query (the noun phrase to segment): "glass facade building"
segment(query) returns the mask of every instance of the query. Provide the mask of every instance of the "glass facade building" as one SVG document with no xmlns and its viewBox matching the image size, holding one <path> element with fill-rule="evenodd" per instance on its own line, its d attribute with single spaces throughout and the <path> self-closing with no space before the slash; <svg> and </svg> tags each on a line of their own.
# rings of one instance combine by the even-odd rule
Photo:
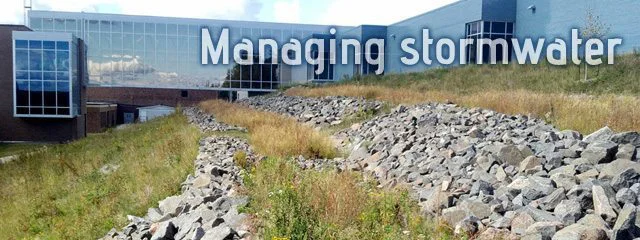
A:
<svg viewBox="0 0 640 240">
<path fill-rule="evenodd" d="M 78 48 L 79 40 L 68 33 L 48 33 L 19 31 L 13 32 L 14 72 L 14 117 L 45 117 L 72 118 L 80 114 L 80 76 L 81 72 L 79 68 Z"/>
<path fill-rule="evenodd" d="M 217 39 L 223 28 L 229 28 L 230 48 L 246 37 L 254 42 L 254 58 L 257 62 L 258 45 L 256 40 L 263 37 L 275 39 L 280 47 L 292 38 L 302 41 L 316 34 L 328 34 L 330 26 L 313 25 L 195 19 L 100 14 L 40 11 L 30 11 L 29 16 L 29 25 L 33 30 L 72 33 L 84 39 L 88 47 L 88 68 L 90 85 L 107 86 L 232 90 L 239 89 L 257 91 L 270 91 L 278 88 L 283 84 L 289 84 L 296 81 L 317 79 L 334 80 L 333 74 L 313 75 L 308 72 L 309 66 L 287 66 L 281 63 L 271 64 L 270 54 L 267 50 L 266 64 L 241 65 L 233 64 L 201 65 L 201 28 L 208 28 L 213 39 Z"/>
</svg>

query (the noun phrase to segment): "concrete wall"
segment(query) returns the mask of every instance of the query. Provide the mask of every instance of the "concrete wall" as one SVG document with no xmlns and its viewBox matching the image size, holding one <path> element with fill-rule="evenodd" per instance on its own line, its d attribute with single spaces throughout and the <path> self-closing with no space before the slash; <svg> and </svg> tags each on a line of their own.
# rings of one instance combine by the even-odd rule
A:
<svg viewBox="0 0 640 240">
<path fill-rule="evenodd" d="M 518 38 L 533 37 L 537 38 L 541 36 L 548 38 L 560 37 L 564 39 L 570 39 L 570 29 L 584 26 L 587 12 L 589 8 L 593 9 L 594 14 L 600 16 L 601 22 L 610 26 L 610 30 L 608 36 L 623 38 L 623 45 L 617 48 L 617 53 L 624 53 L 633 51 L 634 48 L 640 49 L 640 29 L 639 25 L 640 21 L 640 1 L 636 0 L 527 0 L 517 0 L 516 31 L 515 33 Z M 534 13 L 526 8 L 535 4 L 536 10 Z"/>
<path fill-rule="evenodd" d="M 61 142 L 78 139 L 85 136 L 85 119 L 84 115 L 75 118 L 67 119 L 41 118 L 17 118 L 13 117 L 13 99 L 14 95 L 13 88 L 13 59 L 12 36 L 12 31 L 31 31 L 24 26 L 8 25 L 0 25 L 0 66 L 0 141 L 25 141 L 48 142 Z"/>
</svg>

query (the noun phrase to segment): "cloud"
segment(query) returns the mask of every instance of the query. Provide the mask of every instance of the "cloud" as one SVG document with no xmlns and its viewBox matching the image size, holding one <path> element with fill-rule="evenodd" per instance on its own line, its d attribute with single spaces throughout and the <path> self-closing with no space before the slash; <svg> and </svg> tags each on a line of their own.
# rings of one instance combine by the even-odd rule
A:
<svg viewBox="0 0 640 240">
<path fill-rule="evenodd" d="M 320 23 L 353 26 L 365 24 L 382 25 L 389 25 L 403 20 L 432 10 L 457 1 L 458 0 L 395 0 L 391 2 L 387 0 L 330 0 L 326 13 L 320 15 Z"/>
<path fill-rule="evenodd" d="M 237 20 L 257 20 L 257 16 L 262 8 L 262 3 L 258 0 L 213 0 L 166 1 L 148 0 L 84 0 L 80 1 L 74 0 L 34 0 L 33 5 L 33 10 L 51 10 L 58 11 L 116 13 L 136 15 L 166 16 L 171 17 L 202 18 L 207 18 Z M 22 1 L 9 1 L 2 3 L 3 7 L 0 10 L 0 22 L 16 24 L 23 22 L 23 5 Z"/>
<path fill-rule="evenodd" d="M 299 0 L 279 0 L 274 3 L 273 9 L 274 7 L 274 13 L 275 17 L 274 21 L 279 22 L 295 23 L 299 23 L 301 19 L 301 8 Z"/>
</svg>

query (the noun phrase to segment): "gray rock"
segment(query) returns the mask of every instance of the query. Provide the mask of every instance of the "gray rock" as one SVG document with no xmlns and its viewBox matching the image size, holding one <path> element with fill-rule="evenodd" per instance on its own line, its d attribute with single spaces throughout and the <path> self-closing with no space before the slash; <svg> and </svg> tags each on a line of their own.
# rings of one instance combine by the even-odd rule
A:
<svg viewBox="0 0 640 240">
<path fill-rule="evenodd" d="M 564 228 L 560 230 L 553 236 L 552 240 L 587 240 L 585 239 L 594 240 L 605 240 L 609 239 L 607 235 L 605 230 L 600 228 L 594 228 L 594 227 L 581 224 L 574 224 Z"/>
<path fill-rule="evenodd" d="M 634 239 L 640 237 L 640 229 L 635 225 L 636 219 L 637 210 L 635 206 L 631 204 L 626 204 L 620 213 L 617 219 L 613 228 L 613 239 L 619 240 L 628 239 Z"/>
<path fill-rule="evenodd" d="M 551 239 L 556 233 L 556 231 L 560 229 L 563 225 L 561 222 L 537 222 L 529 226 L 525 232 L 525 236 L 534 235 L 540 235 L 541 239 Z"/>
<path fill-rule="evenodd" d="M 591 143 L 597 141 L 603 141 L 610 140 L 614 133 L 607 125 L 606 127 L 602 128 L 591 134 L 584 137 L 583 141 L 589 143 Z"/>
<path fill-rule="evenodd" d="M 203 235 L 202 240 L 222 240 L 233 239 L 233 236 L 236 234 L 235 231 L 228 226 L 227 226 L 223 224 L 206 231 L 204 237 Z"/>
<path fill-rule="evenodd" d="M 616 212 L 612 208 L 609 198 L 606 194 L 602 186 L 593 186 L 592 189 L 593 201 L 595 213 L 600 216 L 606 221 L 612 223 L 616 220 L 617 216 Z"/>
<path fill-rule="evenodd" d="M 172 216 L 175 216 L 183 210 L 184 206 L 182 206 L 182 202 L 183 198 L 179 196 L 170 196 L 172 197 L 168 197 L 163 200 L 159 202 L 159 208 L 163 214 L 168 214 Z"/>
<path fill-rule="evenodd" d="M 583 212 L 579 202 L 575 200 L 563 200 L 554 208 L 554 215 L 558 217 L 566 226 L 576 223 L 583 216 Z"/>
<path fill-rule="evenodd" d="M 517 234 L 522 235 L 525 233 L 529 226 L 534 225 L 535 221 L 532 216 L 528 213 L 523 211 L 523 212 L 518 213 L 514 219 L 512 221 L 511 226 L 511 230 L 512 232 Z"/>
<path fill-rule="evenodd" d="M 174 235 L 175 235 L 177 230 L 173 223 L 171 221 L 167 221 L 158 224 L 154 234 L 152 235 L 151 240 L 169 240 L 174 239 Z"/>
<path fill-rule="evenodd" d="M 531 155 L 530 152 L 522 151 L 516 146 L 514 145 L 507 145 L 499 147 L 497 154 L 498 159 L 500 159 L 502 163 L 511 164 L 509 165 L 516 166 L 520 166 L 521 162 L 527 157 Z"/>
<path fill-rule="evenodd" d="M 617 153 L 618 145 L 610 141 L 595 141 L 588 145 L 586 149 L 582 152 L 581 157 L 586 159 L 592 164 L 608 163 L 612 161 Z"/>
<path fill-rule="evenodd" d="M 620 133 L 616 134 L 611 137 L 611 141 L 612 141 L 618 144 L 629 144 L 638 147 L 640 147 L 640 134 L 637 132 L 623 132 L 625 133 Z"/>
<path fill-rule="evenodd" d="M 542 209 L 547 211 L 551 211 L 555 209 L 558 204 L 562 201 L 566 199 L 565 190 L 563 189 L 557 189 L 549 195 L 543 198 L 542 203 Z"/>
</svg>

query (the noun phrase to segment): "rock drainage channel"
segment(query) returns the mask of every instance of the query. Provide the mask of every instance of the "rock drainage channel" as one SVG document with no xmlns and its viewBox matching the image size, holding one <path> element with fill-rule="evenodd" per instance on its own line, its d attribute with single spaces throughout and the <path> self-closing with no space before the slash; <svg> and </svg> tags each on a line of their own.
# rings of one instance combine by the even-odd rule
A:
<svg viewBox="0 0 640 240">
<path fill-rule="evenodd" d="M 242 185 L 241 169 L 235 165 L 233 157 L 237 151 L 245 151 L 248 161 L 255 162 L 261 158 L 252 151 L 248 143 L 243 139 L 227 137 L 208 137 L 200 141 L 199 153 L 195 161 L 195 173 L 188 176 L 186 180 L 182 185 L 182 191 L 180 195 L 172 196 L 160 201 L 157 208 L 150 208 L 145 217 L 128 216 L 129 224 L 120 231 L 113 229 L 102 239 L 133 240 L 165 240 L 172 239 L 179 240 L 183 239 L 198 240 L 245 239 L 250 238 L 249 228 L 246 224 L 247 214 L 237 212 L 238 208 L 247 204 L 249 198 L 237 195 L 236 186 Z M 243 129 L 219 123 L 212 116 L 208 115 L 197 109 L 190 108 L 183 110 L 190 122 L 197 125 L 204 131 L 244 130 Z"/>
<path fill-rule="evenodd" d="M 537 119 L 524 116 L 512 116 L 487 110 L 462 108 L 452 104 L 429 103 L 410 107 L 400 106 L 389 113 L 336 133 L 334 137 L 342 141 L 341 145 L 351 153 L 347 159 L 335 159 L 339 168 L 360 171 L 372 175 L 385 187 L 400 185 L 409 186 L 424 211 L 442 219 L 455 228 L 458 233 L 464 232 L 476 235 L 478 239 L 632 239 L 640 237 L 640 219 L 636 218 L 640 203 L 640 166 L 638 152 L 640 145 L 640 134 L 635 132 L 615 133 L 606 127 L 588 136 L 569 130 L 561 131 Z M 247 99 L 240 103 L 259 109 L 289 115 L 303 122 L 318 126 L 336 124 L 335 116 L 345 117 L 350 109 L 363 109 L 380 103 L 341 97 L 307 98 L 277 95 Z M 304 168 L 318 169 L 327 164 L 327 160 L 299 160 Z"/>
</svg>

